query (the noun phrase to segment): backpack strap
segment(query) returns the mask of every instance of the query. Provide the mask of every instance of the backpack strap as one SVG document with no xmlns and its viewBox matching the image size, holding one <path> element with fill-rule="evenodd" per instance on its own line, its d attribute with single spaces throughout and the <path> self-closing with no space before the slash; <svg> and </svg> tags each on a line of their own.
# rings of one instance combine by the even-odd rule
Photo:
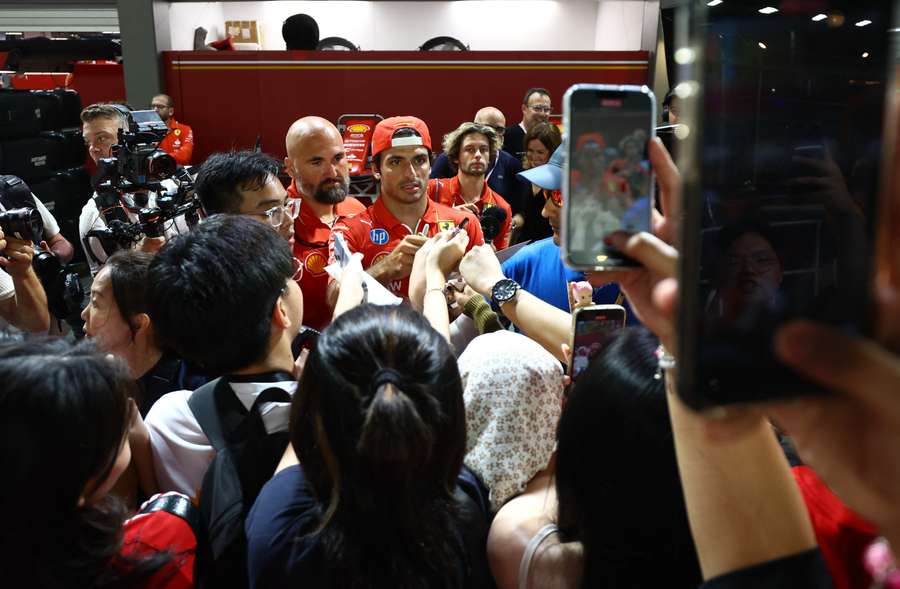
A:
<svg viewBox="0 0 900 589">
<path fill-rule="evenodd" d="M 234 393 L 226 380 L 220 377 L 209 382 L 195 390 L 188 401 L 188 405 L 213 448 L 218 452 L 226 447 L 229 434 L 239 427 L 247 412 Z"/>
</svg>

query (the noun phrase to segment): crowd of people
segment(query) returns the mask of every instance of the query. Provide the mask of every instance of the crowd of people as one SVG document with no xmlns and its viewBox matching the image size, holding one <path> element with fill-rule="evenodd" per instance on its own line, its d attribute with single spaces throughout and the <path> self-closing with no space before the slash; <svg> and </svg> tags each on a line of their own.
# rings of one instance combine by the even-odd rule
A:
<svg viewBox="0 0 900 589">
<path fill-rule="evenodd" d="M 789 324 L 778 333 L 775 350 L 782 362 L 836 394 L 698 415 L 682 405 L 676 390 L 677 235 L 681 208 L 681 176 L 661 141 L 633 133 L 610 151 L 594 136 L 578 147 L 604 161 L 602 174 L 625 194 L 644 194 L 652 171 L 658 184 L 651 233 L 613 233 L 611 245 L 642 264 L 636 269 L 585 274 L 566 267 L 560 259 L 563 153 L 548 91 L 532 87 L 523 97 L 521 122 L 507 127 L 503 112 L 487 106 L 443 138 L 441 155 L 425 121 L 411 116 L 390 116 L 375 127 L 370 150 L 380 195 L 369 207 L 352 197 L 343 139 L 330 120 L 302 116 L 286 130 L 284 162 L 254 150 L 214 153 L 197 167 L 194 188 L 206 217 L 191 230 L 174 222 L 162 237 L 146 237 L 129 249 L 108 253 L 88 231 L 106 221 L 93 199 L 85 206 L 80 225 L 94 277 L 83 316 L 88 342 L 74 345 L 61 338 L 30 340 L 0 349 L 0 431 L 8 528 L 1 541 L 3 580 L 12 587 L 553 587 L 894 587 L 899 581 L 889 546 L 900 547 L 900 397 L 900 267 L 890 254 L 878 261 L 879 341 L 856 340 L 808 321 Z M 33 277 L 31 244 L 7 235 L 0 240 L 0 315 L 29 332 L 47 331 L 49 320 L 41 284 Z M 572 335 L 571 282 L 590 281 L 593 303 L 625 303 L 628 327 L 612 336 L 574 383 L 565 375 Z M 83 134 L 92 158 L 107 157 L 126 116 L 120 108 L 98 103 L 83 110 Z M 891 246 L 900 234 L 896 197 L 884 221 Z M 173 143 L 193 143 L 189 130 L 172 124 Z M 171 118 L 172 100 L 161 94 L 152 106 Z M 646 144 L 650 164 L 634 159 Z M 133 202 L 122 200 L 126 214 L 136 218 Z"/>
</svg>

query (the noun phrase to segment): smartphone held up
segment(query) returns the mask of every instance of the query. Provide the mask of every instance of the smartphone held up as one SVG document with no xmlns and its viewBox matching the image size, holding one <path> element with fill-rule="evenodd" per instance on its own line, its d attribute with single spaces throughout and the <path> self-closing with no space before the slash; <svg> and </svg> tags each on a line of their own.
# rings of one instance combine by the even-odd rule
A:
<svg viewBox="0 0 900 589">
<path fill-rule="evenodd" d="M 690 128 L 690 135 L 679 147 L 679 166 L 685 181 L 680 241 L 680 297 L 678 313 L 678 391 L 685 403 L 696 409 L 825 392 L 781 363 L 774 352 L 776 334 L 789 320 L 806 319 L 832 326 L 853 336 L 871 333 L 873 307 L 870 295 L 884 138 L 886 97 L 893 93 L 891 54 L 892 1 L 857 3 L 824 0 L 771 18 L 751 10 L 713 10 L 699 4 L 687 10 L 689 38 L 676 41 L 690 57 L 676 74 L 682 81 L 683 122 Z M 875 26 L 820 26 L 815 14 L 841 13 L 846 22 L 874 22 Z M 742 42 L 764 34 L 766 43 Z"/>
<path fill-rule="evenodd" d="M 609 235 L 621 231 L 632 233 L 650 230 L 654 182 L 647 155 L 648 142 L 655 134 L 656 102 L 653 92 L 645 86 L 578 84 L 569 88 L 564 97 L 565 157 L 563 172 L 563 204 L 562 241 L 564 261 L 570 268 L 587 271 L 621 269 L 637 265 L 635 261 L 626 257 L 609 244 Z"/>
</svg>

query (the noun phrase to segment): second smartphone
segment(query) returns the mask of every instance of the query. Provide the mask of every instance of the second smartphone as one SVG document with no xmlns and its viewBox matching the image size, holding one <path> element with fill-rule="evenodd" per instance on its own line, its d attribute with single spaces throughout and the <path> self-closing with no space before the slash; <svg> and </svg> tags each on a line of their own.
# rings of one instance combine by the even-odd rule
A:
<svg viewBox="0 0 900 589">
<path fill-rule="evenodd" d="M 564 262 L 571 268 L 588 271 L 593 270 L 616 269 L 638 265 L 635 261 L 624 256 L 608 243 L 608 236 L 618 231 L 633 233 L 650 230 L 654 183 L 647 153 L 648 141 L 655 135 L 656 103 L 653 92 L 645 86 L 579 84 L 570 87 L 564 96 L 564 126 L 566 130 L 566 155 L 562 183 L 563 205 L 562 241 Z"/>
<path fill-rule="evenodd" d="M 625 326 L 626 314 L 625 307 L 614 305 L 592 305 L 576 309 L 573 314 L 573 335 L 571 347 L 571 358 L 569 373 L 574 382 L 589 365 L 591 361 L 606 345 L 611 338 Z"/>
</svg>

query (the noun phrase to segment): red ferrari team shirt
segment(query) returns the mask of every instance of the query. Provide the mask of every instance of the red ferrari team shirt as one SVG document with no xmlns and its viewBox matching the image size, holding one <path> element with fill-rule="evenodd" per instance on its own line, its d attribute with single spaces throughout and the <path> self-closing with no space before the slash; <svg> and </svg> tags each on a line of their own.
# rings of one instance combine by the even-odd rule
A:
<svg viewBox="0 0 900 589">
<path fill-rule="evenodd" d="M 326 295 L 328 276 L 325 270 L 328 260 L 328 243 L 332 228 L 318 218 L 309 206 L 301 204 L 299 213 L 294 225 L 294 237 L 293 254 L 300 262 L 300 268 L 297 280 L 303 294 L 304 302 L 303 324 L 314 329 L 321 330 L 330 323 L 332 311 L 326 302 Z M 354 198 L 347 196 L 344 201 L 335 205 L 334 212 L 336 216 L 335 224 L 339 223 L 341 219 L 359 214 L 366 210 L 365 206 Z M 287 191 L 290 198 L 301 198 L 293 180 Z"/>
<path fill-rule="evenodd" d="M 501 224 L 500 230 L 492 242 L 496 250 L 504 249 L 509 245 L 512 214 L 511 208 L 505 199 L 493 190 L 484 181 L 482 193 L 478 200 L 474 202 L 480 214 L 490 207 L 499 207 L 506 212 L 506 218 Z M 467 204 L 461 194 L 459 179 L 455 176 L 449 179 L 430 179 L 428 186 L 428 198 L 450 207 Z"/>
<path fill-rule="evenodd" d="M 194 145 L 194 141 L 192 129 L 187 125 L 179 123 L 173 118 L 169 118 L 168 125 L 170 130 L 168 134 L 159 144 L 158 148 L 173 156 L 180 165 L 185 166 L 190 164 Z"/>
<path fill-rule="evenodd" d="M 333 239 L 335 234 L 342 234 L 350 251 L 362 253 L 363 257 L 362 264 L 365 270 L 382 260 L 391 253 L 405 236 L 415 234 L 432 237 L 441 231 L 451 230 L 458 226 L 465 218 L 469 219 L 465 229 L 469 237 L 468 249 L 484 243 L 482 231 L 478 220 L 473 214 L 440 204 L 426 198 L 427 206 L 425 213 L 415 226 L 411 228 L 397 220 L 385 205 L 383 199 L 379 199 L 362 213 L 353 217 L 340 220 L 334 225 L 329 243 L 329 263 L 334 261 Z M 408 297 L 409 277 L 392 281 L 385 286 L 395 295 L 404 299 Z"/>
</svg>

